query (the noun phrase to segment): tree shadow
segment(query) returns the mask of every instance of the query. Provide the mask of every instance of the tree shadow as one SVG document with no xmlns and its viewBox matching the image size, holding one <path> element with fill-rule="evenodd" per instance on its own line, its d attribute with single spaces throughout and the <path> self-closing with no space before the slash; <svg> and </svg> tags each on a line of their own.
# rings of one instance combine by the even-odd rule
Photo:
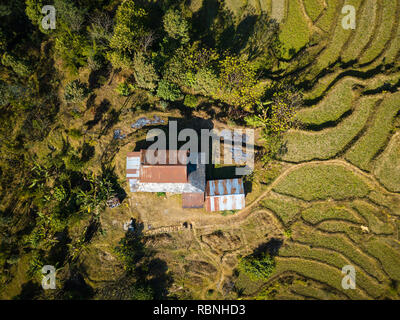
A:
<svg viewBox="0 0 400 320">
<path fill-rule="evenodd" d="M 111 105 L 111 103 L 106 99 L 105 98 L 95 110 L 95 112 L 94 119 L 87 122 L 84 124 L 87 126 L 87 130 L 90 130 L 102 120 L 103 116 L 109 109 Z"/>
<path fill-rule="evenodd" d="M 259 256 L 265 253 L 267 253 L 271 256 L 276 256 L 279 252 L 279 250 L 283 244 L 283 240 L 281 239 L 273 238 L 268 241 L 268 242 L 260 244 L 254 251 L 253 254 L 255 256 Z"/>
<path fill-rule="evenodd" d="M 43 288 L 37 283 L 32 281 L 22 284 L 20 293 L 12 298 L 14 300 L 33 300 L 37 298 L 43 293 Z"/>
</svg>

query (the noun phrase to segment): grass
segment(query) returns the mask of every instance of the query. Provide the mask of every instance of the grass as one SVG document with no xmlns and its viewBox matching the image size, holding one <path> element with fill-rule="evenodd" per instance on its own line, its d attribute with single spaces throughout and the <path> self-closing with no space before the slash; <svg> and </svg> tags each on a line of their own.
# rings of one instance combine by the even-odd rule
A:
<svg viewBox="0 0 400 320">
<path fill-rule="evenodd" d="M 313 298 L 319 300 L 338 300 L 342 299 L 341 297 L 334 292 L 330 291 L 328 290 L 330 289 L 319 288 L 311 284 L 304 284 L 296 282 L 291 286 L 291 290 L 296 293 L 300 295 L 304 296 L 308 298 Z"/>
<path fill-rule="evenodd" d="M 323 77 L 318 80 L 318 81 L 310 91 L 305 92 L 304 97 L 305 100 L 313 100 L 321 97 L 335 79 L 339 74 L 339 72 L 332 72 L 334 73 L 330 73 Z"/>
<path fill-rule="evenodd" d="M 365 244 L 367 251 L 372 255 L 379 259 L 384 269 L 393 280 L 400 281 L 400 255 L 398 249 L 396 250 L 393 249 L 394 244 L 390 240 L 378 239 L 375 238 Z M 398 248 L 398 242 L 396 247 Z"/>
<path fill-rule="evenodd" d="M 316 25 L 323 30 L 327 32 L 329 32 L 334 22 L 337 11 L 340 10 L 340 1 L 327 1 L 327 8 L 324 13 L 321 17 L 317 22 Z"/>
<path fill-rule="evenodd" d="M 293 196 L 307 201 L 314 200 L 322 200 L 330 198 L 340 200 L 357 197 L 363 197 L 367 195 L 370 188 L 363 179 L 344 167 L 339 165 L 323 164 L 312 165 L 310 164 L 291 172 L 273 188 L 276 192 Z"/>
<path fill-rule="evenodd" d="M 360 200 L 355 200 L 352 205 L 354 210 L 355 210 L 368 222 L 368 226 L 371 231 L 376 234 L 384 234 L 388 235 L 393 234 L 394 231 L 392 225 L 388 221 L 384 222 L 383 220 L 387 220 L 387 218 L 382 212 L 382 210 L 379 210 L 370 204 Z"/>
<path fill-rule="evenodd" d="M 342 292 L 345 290 L 341 287 L 341 283 L 343 276 L 340 270 L 330 266 L 314 261 L 306 260 L 299 258 L 285 258 L 277 257 L 277 265 L 276 274 L 278 274 L 289 271 L 293 271 L 307 278 L 310 278 L 317 281 L 328 284 L 330 286 Z M 351 299 L 366 299 L 367 297 L 361 293 L 359 289 L 353 290 L 348 290 L 344 293 Z"/>
<path fill-rule="evenodd" d="M 308 222 L 312 224 L 317 224 L 325 220 L 329 220 L 336 219 L 345 220 L 356 223 L 361 223 L 360 219 L 351 212 L 346 207 L 334 204 L 324 203 L 319 203 L 313 205 L 309 208 L 305 210 L 301 213 L 303 219 Z"/>
<path fill-rule="evenodd" d="M 400 192 L 400 169 L 399 171 L 400 163 L 400 135 L 398 135 L 393 138 L 388 147 L 378 160 L 375 167 L 374 174 L 383 185 L 389 190 L 393 192 Z"/>
<path fill-rule="evenodd" d="M 354 78 L 346 78 L 343 80 L 336 84 L 321 103 L 311 108 L 303 109 L 297 112 L 296 119 L 305 124 L 320 125 L 327 122 L 337 121 L 342 115 L 351 109 L 354 98 L 354 94 L 352 87 L 355 82 Z"/>
<path fill-rule="evenodd" d="M 275 213 L 282 221 L 285 225 L 287 225 L 294 220 L 299 213 L 301 208 L 299 205 L 298 205 L 293 201 L 289 201 L 277 198 L 270 198 L 261 202 L 262 206 L 269 209 Z"/>
<path fill-rule="evenodd" d="M 364 253 L 344 236 L 339 234 L 330 234 L 323 232 L 317 231 L 313 228 L 303 225 L 305 224 L 296 223 L 293 227 L 293 235 L 292 237 L 294 241 L 298 241 L 304 244 L 312 246 L 312 250 L 315 247 L 330 249 L 343 255 L 361 268 L 366 272 L 380 280 L 384 280 L 384 276 L 377 263 L 371 258 Z"/>
<path fill-rule="evenodd" d="M 400 23 L 398 23 L 397 29 L 394 37 L 392 37 L 391 42 L 388 48 L 385 53 L 385 63 L 388 64 L 397 63 L 397 65 L 399 64 L 398 57 L 399 50 L 400 46 Z"/>
<path fill-rule="evenodd" d="M 336 267 L 340 271 L 342 267 L 351 263 L 341 255 L 336 252 L 324 249 L 316 248 L 311 249 L 307 246 L 296 244 L 292 244 L 280 250 L 280 255 L 284 257 L 291 257 L 304 258 L 319 261 L 330 265 Z M 382 286 L 380 286 L 378 282 L 372 278 L 366 275 L 364 271 L 356 266 L 357 284 L 359 285 L 367 291 L 367 292 L 375 297 L 379 297 L 383 292 Z"/>
<path fill-rule="evenodd" d="M 341 56 L 343 62 L 346 63 L 357 58 L 368 43 L 369 39 L 373 36 L 374 26 L 376 22 L 377 16 L 377 2 L 374 0 L 366 0 L 365 4 L 358 14 L 356 25 L 355 35 L 352 40 L 347 47 L 342 53 Z"/>
<path fill-rule="evenodd" d="M 335 63 L 339 59 L 341 50 L 346 44 L 347 41 L 353 32 L 353 30 L 349 29 L 347 30 L 343 28 L 342 23 L 342 18 L 345 16 L 340 14 L 336 22 L 336 26 L 329 44 L 325 50 L 318 57 L 316 62 L 313 67 L 310 71 L 309 75 L 309 79 L 314 79 L 315 75 L 324 70 Z M 361 5 L 361 0 L 349 0 L 344 2 L 346 4 L 353 5 L 357 9 Z M 342 7 L 340 6 L 336 9 L 340 11 Z M 333 1 L 329 1 L 328 8 L 330 3 L 331 5 Z M 335 1 L 337 6 L 340 2 Z"/>
<path fill-rule="evenodd" d="M 392 28 L 395 22 L 396 16 L 396 9 L 397 1 L 389 1 L 381 5 L 380 7 L 382 11 L 382 16 L 380 25 L 379 25 L 374 39 L 371 43 L 368 49 L 362 55 L 359 60 L 360 64 L 365 64 L 370 62 L 374 59 L 384 50 L 385 46 L 390 39 L 391 35 Z"/>
<path fill-rule="evenodd" d="M 369 195 L 368 196 L 369 199 L 375 203 L 390 210 L 390 213 L 394 215 L 400 215 L 400 202 L 396 196 L 388 194 L 384 194 L 376 191 L 371 191 Z"/>
<path fill-rule="evenodd" d="M 322 1 L 318 0 L 303 0 L 304 4 L 307 14 L 314 23 L 318 17 L 321 13 L 324 8 Z"/>
<path fill-rule="evenodd" d="M 367 171 L 371 171 L 371 161 L 384 146 L 393 128 L 393 120 L 400 108 L 400 106 L 398 102 L 400 98 L 400 92 L 387 96 L 383 102 L 379 106 L 372 124 L 366 132 L 352 148 L 346 154 L 345 158 L 352 163 L 362 169 Z"/>
<path fill-rule="evenodd" d="M 304 16 L 303 15 L 298 1 L 289 1 L 288 6 L 289 7 L 286 21 L 281 25 L 281 30 L 279 38 L 283 45 L 281 53 L 282 58 L 289 59 L 309 42 L 310 36 L 310 31 Z"/>
<path fill-rule="evenodd" d="M 322 160 L 331 158 L 338 154 L 360 132 L 367 122 L 368 117 L 375 102 L 376 98 L 365 97 L 359 100 L 356 109 L 351 115 L 347 117 L 336 126 L 332 128 L 328 128 L 317 132 L 310 132 L 299 130 L 289 130 L 284 136 L 283 140 L 286 146 L 287 152 L 280 156 L 282 160 L 293 162 L 298 162 L 316 159 Z"/>
</svg>

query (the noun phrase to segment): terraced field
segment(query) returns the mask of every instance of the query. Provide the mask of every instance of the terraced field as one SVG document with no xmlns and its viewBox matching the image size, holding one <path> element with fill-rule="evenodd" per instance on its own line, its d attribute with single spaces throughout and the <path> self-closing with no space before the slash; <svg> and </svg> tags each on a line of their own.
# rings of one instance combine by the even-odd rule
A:
<svg viewBox="0 0 400 320">
<path fill-rule="evenodd" d="M 289 167 L 271 184 L 271 188 L 250 210 L 268 212 L 279 220 L 286 231 L 290 230 L 277 255 L 277 268 L 270 280 L 248 295 L 252 297 L 283 299 L 366 299 L 399 298 L 400 248 L 399 235 L 400 193 L 400 154 L 399 121 L 400 117 L 399 66 L 400 48 L 398 40 L 400 1 L 320 1 L 300 0 L 295 2 L 306 9 L 303 19 L 308 22 L 308 32 L 321 35 L 320 51 L 303 71 L 310 84 L 305 93 L 306 106 L 298 112 L 297 119 L 304 124 L 301 129 L 291 130 L 285 134 L 286 151 L 279 159 Z M 344 30 L 341 26 L 343 4 L 353 4 L 357 10 L 357 26 L 355 30 Z M 355 266 L 357 289 L 345 291 L 341 286 L 341 270 L 344 265 Z"/>
<path fill-rule="evenodd" d="M 261 242 L 259 236 L 264 232 L 264 242 L 281 241 L 276 256 L 276 270 L 267 282 L 254 282 L 242 275 L 232 280 L 231 273 L 226 268 L 227 258 L 224 254 L 218 261 L 216 280 L 220 293 L 232 281 L 246 299 L 400 299 L 400 293 L 400 91 L 400 49 L 399 24 L 400 1 L 344 0 L 294 0 L 286 3 L 281 29 L 280 40 L 284 43 L 282 57 L 287 62 L 301 55 L 305 56 L 296 71 L 302 74 L 304 87 L 305 105 L 295 116 L 303 125 L 298 129 L 289 130 L 284 137 L 285 152 L 280 156 L 281 173 L 247 208 L 235 215 L 234 219 L 226 219 L 227 226 L 221 226 L 222 233 L 234 230 L 246 246 L 230 250 L 229 255 L 251 253 Z M 353 5 L 356 9 L 356 30 L 344 30 L 341 23 L 343 16 L 340 9 L 347 4 Z M 341 271 L 344 265 L 353 265 L 356 270 L 356 290 L 344 290 L 341 285 L 343 275 Z M 270 12 L 274 2 L 260 0 L 255 9 Z M 260 215 L 265 218 L 261 224 L 253 220 Z M 274 231 L 264 225 L 264 221 L 271 221 Z M 230 256 L 229 265 L 234 267 L 235 259 Z M 218 260 L 218 255 L 210 255 L 210 259 Z"/>
<path fill-rule="evenodd" d="M 284 149 L 275 166 L 265 169 L 257 166 L 251 192 L 246 197 L 246 209 L 227 216 L 182 210 L 175 198 L 163 199 L 156 197 L 131 199 L 129 215 L 150 221 L 156 230 L 145 237 L 147 245 L 156 249 L 161 260 L 165 261 L 174 278 L 170 292 L 181 298 L 210 299 L 376 299 L 400 299 L 400 77 L 400 0 L 290 0 L 278 5 L 272 0 L 226 0 L 224 5 L 241 18 L 251 5 L 251 12 L 266 12 L 277 18 L 282 17 L 280 39 L 282 43 L 281 65 L 277 66 L 274 76 L 283 78 L 288 74 L 298 74 L 298 85 L 304 88 L 304 104 L 295 117 L 302 125 L 287 132 L 283 138 Z M 235 270 L 240 257 L 261 249 L 272 251 L 276 261 L 276 269 L 267 281 L 255 281 Z M 357 10 L 356 30 L 344 30 L 341 23 L 343 16 L 340 9 L 347 4 L 354 5 Z M 342 268 L 346 265 L 353 265 L 356 271 L 356 289 L 342 289 Z M 119 216 L 114 213 L 103 224 L 109 231 L 110 240 Z M 172 219 L 176 219 L 181 227 L 165 232 L 157 228 L 172 225 Z M 192 1 L 191 10 L 202 7 L 199 1 Z M 88 270 L 89 277 L 95 282 L 95 271 Z M 192 228 L 182 228 L 182 222 L 189 222 Z M 124 168 L 125 163 L 123 158 L 118 166 Z M 169 208 L 160 213 L 158 207 Z M 104 266 L 109 262 L 102 261 L 99 265 Z"/>
</svg>

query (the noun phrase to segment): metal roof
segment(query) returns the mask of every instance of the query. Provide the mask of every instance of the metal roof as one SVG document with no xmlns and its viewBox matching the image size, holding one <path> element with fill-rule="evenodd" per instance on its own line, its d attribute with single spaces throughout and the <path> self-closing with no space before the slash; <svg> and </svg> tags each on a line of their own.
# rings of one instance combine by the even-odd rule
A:
<svg viewBox="0 0 400 320">
<path fill-rule="evenodd" d="M 183 193 L 182 196 L 182 207 L 185 208 L 203 208 L 204 204 L 204 193 Z"/>
<path fill-rule="evenodd" d="M 233 194 L 229 195 L 207 196 L 205 202 L 205 206 L 207 211 L 211 211 L 211 212 L 215 211 L 234 210 L 239 210 L 244 208 L 245 206 L 245 195 L 243 194 Z"/>
<path fill-rule="evenodd" d="M 185 183 L 188 181 L 187 170 L 187 165 L 142 165 L 141 168 L 140 178 L 140 182 L 147 183 Z"/>
<path fill-rule="evenodd" d="M 135 192 L 137 189 L 140 176 L 141 158 L 141 152 L 131 152 L 127 154 L 127 160 L 126 175 L 130 188 L 130 192 Z"/>
<path fill-rule="evenodd" d="M 188 150 L 141 150 L 142 154 L 142 163 L 150 165 L 184 165 L 188 164 Z"/>
<path fill-rule="evenodd" d="M 207 197 L 208 196 L 231 195 L 236 194 L 244 194 L 244 190 L 243 183 L 242 179 L 238 178 L 240 179 L 233 179 L 213 180 L 207 181 L 206 190 Z"/>
</svg>

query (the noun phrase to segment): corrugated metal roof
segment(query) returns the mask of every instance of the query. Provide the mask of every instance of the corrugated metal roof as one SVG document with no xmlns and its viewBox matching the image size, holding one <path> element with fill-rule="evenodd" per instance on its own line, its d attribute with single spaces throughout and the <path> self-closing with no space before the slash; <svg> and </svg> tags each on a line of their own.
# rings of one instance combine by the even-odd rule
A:
<svg viewBox="0 0 400 320">
<path fill-rule="evenodd" d="M 181 151 L 183 150 L 142 150 L 143 154 L 142 163 L 150 165 L 186 165 L 188 162 L 188 150 Z"/>
<path fill-rule="evenodd" d="M 245 195 L 243 194 L 232 194 L 230 195 L 207 196 L 205 202 L 205 206 L 207 211 L 211 211 L 212 212 L 216 211 L 233 210 L 239 210 L 245 208 Z"/>
<path fill-rule="evenodd" d="M 202 208 L 204 205 L 204 193 L 183 193 L 182 196 L 182 207 L 185 208 Z"/>
<path fill-rule="evenodd" d="M 243 183 L 242 179 L 238 178 L 240 179 L 233 179 L 213 180 L 207 181 L 206 192 L 207 196 L 229 195 L 236 194 L 244 194 L 244 190 Z"/>
<path fill-rule="evenodd" d="M 185 183 L 188 181 L 187 172 L 187 165 L 142 165 L 141 169 L 140 178 L 140 182 L 147 183 Z"/>
</svg>

